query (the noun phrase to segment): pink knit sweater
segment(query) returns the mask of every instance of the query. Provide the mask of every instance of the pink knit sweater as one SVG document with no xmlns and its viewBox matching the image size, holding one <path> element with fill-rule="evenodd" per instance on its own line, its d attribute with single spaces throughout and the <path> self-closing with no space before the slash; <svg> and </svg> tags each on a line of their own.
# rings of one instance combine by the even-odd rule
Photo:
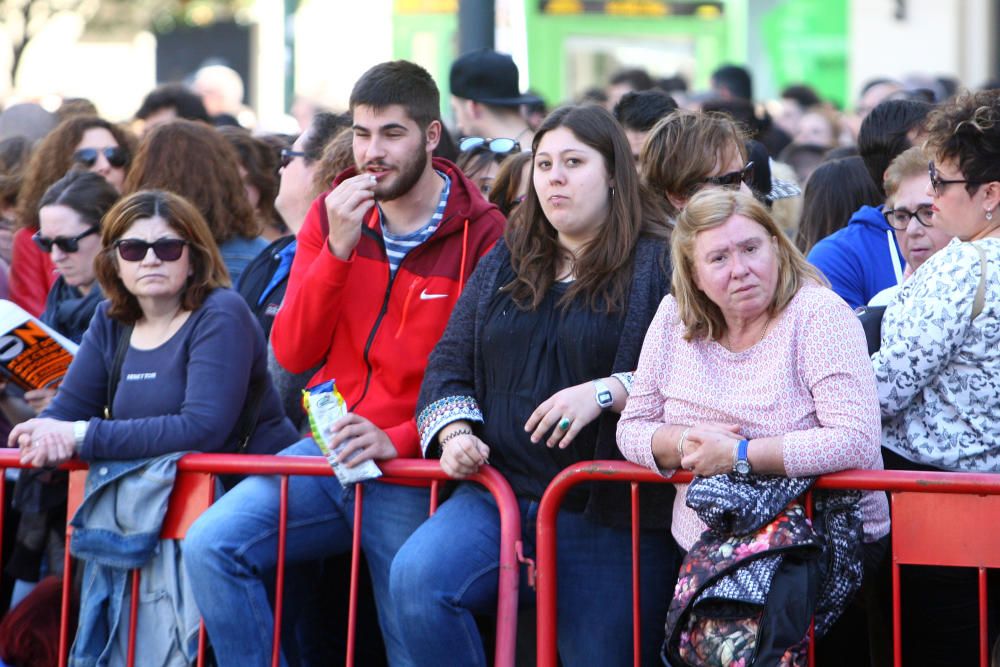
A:
<svg viewBox="0 0 1000 667">
<path fill-rule="evenodd" d="M 811 476 L 846 469 L 882 469 L 880 413 L 873 372 L 860 322 L 850 309 L 832 290 L 809 284 L 794 297 L 761 343 L 734 354 L 715 341 L 685 341 L 674 297 L 665 297 L 647 332 L 631 393 L 618 426 L 618 445 L 626 459 L 670 476 L 674 470 L 659 470 L 651 449 L 652 435 L 662 424 L 691 425 L 703 422 L 737 423 L 747 439 L 783 436 L 783 462 L 789 477 Z M 672 531 L 680 547 L 688 550 L 706 527 L 685 503 L 687 485 L 680 485 L 674 505 Z M 865 492 L 862 503 L 866 542 L 876 540 L 889 532 L 888 502 L 883 492 Z"/>
</svg>

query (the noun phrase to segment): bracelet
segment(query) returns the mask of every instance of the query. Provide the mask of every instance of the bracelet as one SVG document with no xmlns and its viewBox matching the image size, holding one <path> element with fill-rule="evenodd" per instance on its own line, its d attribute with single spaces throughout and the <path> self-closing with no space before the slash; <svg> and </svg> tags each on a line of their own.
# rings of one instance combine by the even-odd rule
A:
<svg viewBox="0 0 1000 667">
<path fill-rule="evenodd" d="M 682 459 L 684 455 L 684 445 L 686 441 L 688 434 L 692 427 L 688 425 L 684 430 L 677 444 L 677 451 L 680 458 Z"/>
<path fill-rule="evenodd" d="M 443 451 L 445 444 L 452 439 L 458 436 L 463 435 L 473 435 L 473 431 L 468 428 L 459 428 L 445 436 L 444 438 L 439 438 L 439 448 Z"/>
</svg>

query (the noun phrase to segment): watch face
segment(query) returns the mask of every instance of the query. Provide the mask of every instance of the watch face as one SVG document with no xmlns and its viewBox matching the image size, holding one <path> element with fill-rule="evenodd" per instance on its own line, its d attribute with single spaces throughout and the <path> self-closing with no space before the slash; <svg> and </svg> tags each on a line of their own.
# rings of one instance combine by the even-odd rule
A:
<svg viewBox="0 0 1000 667">
<path fill-rule="evenodd" d="M 602 391 L 597 394 L 597 401 L 600 407 L 607 407 L 613 404 L 613 394 L 609 391 Z"/>
<path fill-rule="evenodd" d="M 751 467 L 748 461 L 744 460 L 738 460 L 735 465 L 735 470 L 738 474 L 745 475 L 749 474 L 751 471 Z"/>
</svg>

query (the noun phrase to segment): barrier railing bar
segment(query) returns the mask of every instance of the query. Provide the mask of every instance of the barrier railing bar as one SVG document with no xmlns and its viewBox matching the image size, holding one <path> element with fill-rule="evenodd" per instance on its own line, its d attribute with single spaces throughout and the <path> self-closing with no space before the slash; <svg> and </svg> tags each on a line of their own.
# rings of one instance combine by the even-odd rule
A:
<svg viewBox="0 0 1000 667">
<path fill-rule="evenodd" d="M 433 516 L 437 509 L 439 504 L 439 495 L 440 483 L 438 479 L 431 482 L 430 493 L 430 499 L 429 516 Z"/>
<path fill-rule="evenodd" d="M 811 667 L 815 667 L 815 616 L 810 619 L 809 631 L 808 629 L 809 643 L 807 653 L 807 664 Z M 813 516 L 813 495 L 811 490 L 806 493 L 805 500 L 805 510 L 807 518 L 812 522 Z"/>
<path fill-rule="evenodd" d="M 279 501 L 278 554 L 276 575 L 274 613 L 274 631 L 272 653 L 272 667 L 279 667 L 280 661 L 280 642 L 283 602 L 287 529 L 288 493 L 289 479 L 288 475 L 281 475 Z"/>
<path fill-rule="evenodd" d="M 988 646 L 987 609 L 988 605 L 987 582 L 987 569 L 981 566 L 978 569 L 979 621 L 980 667 L 988 667 Z"/>
<path fill-rule="evenodd" d="M 901 611 L 901 594 L 900 565 L 893 557 L 892 568 L 892 585 L 893 607 L 893 651 L 894 667 L 902 667 L 902 654 Z"/>
<path fill-rule="evenodd" d="M 352 541 L 352 555 L 350 569 L 348 620 L 346 657 L 346 667 L 353 667 L 355 658 L 356 646 L 358 581 L 361 543 L 361 535 L 363 516 L 363 485 L 355 484 L 355 493 L 354 515 Z"/>
<path fill-rule="evenodd" d="M 654 471 L 624 461 L 590 461 L 571 465 L 559 473 L 548 486 L 539 505 L 537 520 L 537 660 L 539 667 L 554 667 L 558 666 L 557 643 L 557 613 L 556 518 L 565 495 L 573 486 L 590 481 L 629 481 L 633 483 L 658 483 L 685 484 L 693 478 L 690 472 L 679 470 L 667 478 Z M 973 495 L 1000 495 L 1000 475 L 984 473 L 958 472 L 928 472 L 872 470 L 852 470 L 822 475 L 812 488 L 928 492 Z M 894 618 L 900 619 L 899 565 L 893 562 L 893 596 Z M 894 659 L 896 667 L 901 667 L 901 624 L 896 621 L 893 625 Z M 986 660 L 985 643 L 981 635 L 981 659 Z M 980 598 L 981 619 L 984 599 Z"/>
<path fill-rule="evenodd" d="M 61 596 L 60 632 L 59 637 L 59 667 L 66 667 L 68 659 L 69 645 L 69 616 L 72 582 L 71 548 L 70 550 L 71 530 L 69 522 L 67 519 L 63 568 L 63 580 Z"/>
<path fill-rule="evenodd" d="M 500 519 L 502 549 L 499 558 L 496 645 L 493 663 L 498 667 L 514 667 L 515 663 L 519 582 L 519 564 L 516 554 L 516 545 L 520 539 L 521 527 L 520 514 L 516 498 L 505 478 L 494 469 L 487 466 L 466 479 L 481 485 L 491 492 L 497 503 Z M 194 453 L 186 455 L 177 461 L 177 471 L 214 474 L 261 475 L 278 475 L 282 477 L 282 488 L 279 527 L 279 560 L 276 590 L 274 665 L 278 665 L 280 645 L 280 617 L 279 608 L 283 595 L 284 562 L 287 522 L 288 475 L 330 476 L 334 473 L 323 457 L 279 457 L 267 455 Z M 384 475 L 381 482 L 392 483 L 401 480 L 431 481 L 432 501 L 436 510 L 438 493 L 435 489 L 441 482 L 451 480 L 436 461 L 405 460 L 380 462 Z M 59 667 L 66 667 L 69 651 L 69 626 L 68 611 L 70 607 L 71 575 L 70 527 L 67 522 L 67 533 L 59 643 Z M 22 468 L 17 450 L 0 451 L 0 468 Z M 87 470 L 87 464 L 80 460 L 71 460 L 58 467 L 64 470 Z M 199 640 L 199 661 L 204 654 L 205 641 L 202 622 Z M 0 514 L 0 529 L 3 518 Z"/>
<path fill-rule="evenodd" d="M 641 593 L 640 586 L 640 537 L 641 533 L 640 528 L 641 524 L 639 498 L 639 485 L 635 481 L 630 484 L 632 520 L 631 529 L 632 564 L 633 616 L 633 661 L 634 667 L 641 667 L 641 612 L 640 597 Z"/>
<path fill-rule="evenodd" d="M 126 662 L 127 667 L 134 667 L 135 663 L 135 655 L 137 626 L 138 604 L 140 593 L 140 570 L 137 568 L 132 570 L 131 583 L 131 594 L 129 618 L 129 625 L 128 642 Z"/>
</svg>

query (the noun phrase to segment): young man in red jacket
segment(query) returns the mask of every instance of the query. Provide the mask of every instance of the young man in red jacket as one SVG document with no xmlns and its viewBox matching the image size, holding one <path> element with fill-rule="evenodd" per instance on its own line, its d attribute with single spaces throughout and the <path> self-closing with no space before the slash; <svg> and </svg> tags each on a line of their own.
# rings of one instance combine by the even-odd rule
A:
<svg viewBox="0 0 1000 667">
<path fill-rule="evenodd" d="M 453 306 L 475 266 L 502 233 L 503 217 L 450 162 L 431 157 L 441 134 L 438 89 L 427 72 L 410 62 L 394 61 L 373 67 L 357 82 L 351 96 L 356 168 L 338 176 L 332 190 L 315 201 L 300 232 L 285 299 L 275 320 L 271 339 L 277 360 L 293 374 L 323 364 L 311 384 L 335 379 L 350 413 L 337 423 L 332 448 L 345 444 L 339 457 L 353 467 L 364 461 L 421 456 L 413 414 L 428 355 L 443 332 Z M 273 618 L 262 576 L 276 565 L 279 481 L 270 477 L 251 477 L 221 498 L 192 528 L 186 539 L 185 562 L 220 666 L 270 664 Z M 412 665 L 399 638 L 387 589 L 390 563 L 398 548 L 428 515 L 428 489 L 363 481 L 365 510 L 362 534 L 390 665 Z M 292 477 L 289 484 L 287 562 L 311 561 L 351 549 L 354 486 L 344 488 L 334 477 Z M 317 445 L 308 437 L 282 452 L 286 455 L 320 455 Z"/>
</svg>

